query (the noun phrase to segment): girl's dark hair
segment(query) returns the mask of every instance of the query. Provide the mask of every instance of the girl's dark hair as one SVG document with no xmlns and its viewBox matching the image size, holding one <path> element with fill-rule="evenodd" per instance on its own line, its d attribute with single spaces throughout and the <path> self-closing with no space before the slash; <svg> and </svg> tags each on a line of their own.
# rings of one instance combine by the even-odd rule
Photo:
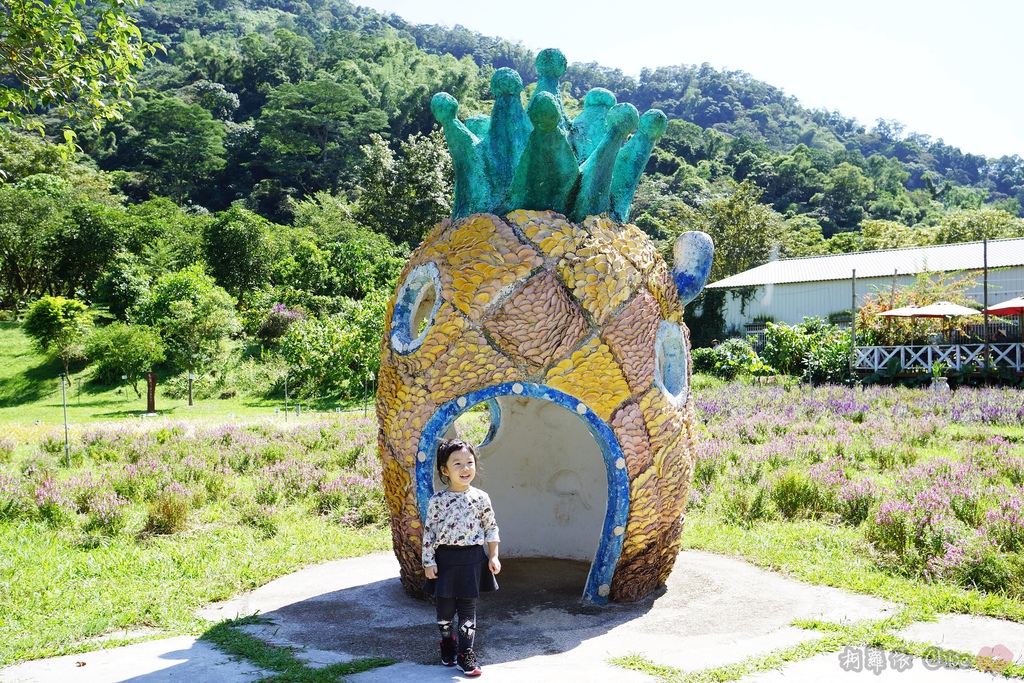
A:
<svg viewBox="0 0 1024 683">
<path fill-rule="evenodd" d="M 446 485 L 450 483 L 447 479 L 441 472 L 442 467 L 446 467 L 449 459 L 452 453 L 465 449 L 473 455 L 474 463 L 477 464 L 477 454 L 474 447 L 470 444 L 460 439 L 442 439 L 437 448 L 435 462 L 435 467 L 437 471 L 439 479 Z"/>
</svg>

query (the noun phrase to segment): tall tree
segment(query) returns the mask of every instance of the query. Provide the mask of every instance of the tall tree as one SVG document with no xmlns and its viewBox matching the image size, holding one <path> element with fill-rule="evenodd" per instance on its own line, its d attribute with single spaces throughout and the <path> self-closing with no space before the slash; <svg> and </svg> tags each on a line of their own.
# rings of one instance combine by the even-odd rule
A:
<svg viewBox="0 0 1024 683">
<path fill-rule="evenodd" d="M 372 132 L 384 129 L 388 121 L 384 112 L 372 107 L 358 87 L 350 82 L 338 80 L 326 72 L 319 72 L 314 80 L 301 82 L 297 84 L 283 83 L 271 92 L 257 125 L 260 136 L 260 155 L 265 166 L 285 184 L 309 194 L 322 190 L 336 190 L 344 168 L 358 161 L 358 144 Z"/>
<path fill-rule="evenodd" d="M 1024 219 L 1020 219 L 1004 211 L 988 209 L 953 211 L 941 219 L 936 240 L 938 244 L 948 244 L 991 239 L 1020 237 L 1024 236 Z"/>
<path fill-rule="evenodd" d="M 360 193 L 356 214 L 358 220 L 396 243 L 406 243 L 413 247 L 419 244 L 423 236 L 432 226 L 450 215 L 454 180 L 451 160 L 441 134 L 435 132 L 427 136 L 411 136 L 401 144 L 399 153 L 395 155 L 381 136 L 372 133 L 369 143 L 361 148 L 365 157 L 360 172 L 359 187 Z"/>
<path fill-rule="evenodd" d="M 161 97 L 145 103 L 132 122 L 139 132 L 132 142 L 141 153 L 148 172 L 156 182 L 158 191 L 169 196 L 179 204 L 183 204 L 187 198 L 210 179 L 213 173 L 224 166 L 224 124 L 214 119 L 210 113 L 200 105 L 188 104 L 175 97 Z"/>
<path fill-rule="evenodd" d="M 783 220 L 771 207 L 759 203 L 760 190 L 751 183 L 745 182 L 737 186 L 732 194 L 714 199 L 704 205 L 696 216 L 691 229 L 707 232 L 715 242 L 715 256 L 710 276 L 710 281 L 718 280 L 765 263 L 778 254 L 785 231 Z"/>
<path fill-rule="evenodd" d="M 256 214 L 238 206 L 233 206 L 217 216 L 215 220 L 206 227 L 205 235 L 206 259 L 218 284 L 234 295 L 240 304 L 248 291 L 268 283 L 273 253 L 271 239 L 271 226 L 270 222 Z"/>
</svg>

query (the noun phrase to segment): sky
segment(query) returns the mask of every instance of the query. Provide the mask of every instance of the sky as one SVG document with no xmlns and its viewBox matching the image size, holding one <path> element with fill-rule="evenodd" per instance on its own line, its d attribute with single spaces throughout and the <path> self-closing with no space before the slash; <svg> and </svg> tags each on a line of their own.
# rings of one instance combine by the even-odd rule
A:
<svg viewBox="0 0 1024 683">
<path fill-rule="evenodd" d="M 564 1 L 518 0 L 511 2 L 452 0 L 352 0 L 357 4 L 402 16 L 409 22 L 461 26 L 488 36 L 499 36 L 534 49 L 560 47 L 570 62 L 595 62 L 637 76 L 644 67 L 709 63 L 715 68 L 743 71 L 794 96 L 807 108 L 826 108 L 870 126 L 879 118 L 900 121 L 908 132 L 925 134 L 971 153 L 993 156 L 1024 154 L 1024 47 L 1020 44 L 1024 22 L 1024 3 L 1019 0 L 975 0 L 969 3 L 949 0 L 857 0 L 848 3 L 829 0 L 720 0 L 714 3 L 683 0 L 649 0 L 635 4 L 619 0 Z"/>
</svg>

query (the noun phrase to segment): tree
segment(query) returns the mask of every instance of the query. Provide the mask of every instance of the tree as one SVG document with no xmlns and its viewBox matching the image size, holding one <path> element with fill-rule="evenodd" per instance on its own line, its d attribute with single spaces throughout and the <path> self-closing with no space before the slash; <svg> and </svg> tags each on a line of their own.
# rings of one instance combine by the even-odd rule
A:
<svg viewBox="0 0 1024 683">
<path fill-rule="evenodd" d="M 208 180 L 213 173 L 224 167 L 224 147 L 225 127 L 223 122 L 214 119 L 211 113 L 198 104 L 188 104 L 175 97 L 160 97 L 144 104 L 132 122 L 139 132 L 130 142 L 141 154 L 160 191 L 167 194 L 180 205 Z"/>
<path fill-rule="evenodd" d="M 947 214 L 941 219 L 936 240 L 937 244 L 947 244 L 1024 236 L 1024 219 L 1020 219 L 1004 211 L 989 209 L 955 211 Z"/>
<path fill-rule="evenodd" d="M 715 256 L 709 281 L 716 281 L 768 262 L 778 252 L 785 228 L 781 217 L 771 207 L 758 203 L 761 194 L 759 189 L 749 182 L 744 182 L 730 195 L 716 198 L 703 206 L 692 228 L 706 232 L 713 238 L 715 245 Z"/>
<path fill-rule="evenodd" d="M 349 396 L 360 390 L 366 377 L 379 369 L 379 351 L 389 293 L 378 291 L 351 306 L 343 314 L 322 319 L 309 318 L 292 324 L 283 336 L 280 347 L 282 354 L 289 364 L 302 394 L 309 396 L 320 396 L 340 393 Z"/>
<path fill-rule="evenodd" d="M 785 220 L 786 229 L 782 239 L 779 255 L 783 258 L 803 257 L 820 255 L 826 253 L 827 247 L 820 224 L 815 219 L 805 215 L 797 215 Z"/>
<path fill-rule="evenodd" d="M 109 312 L 121 321 L 128 322 L 128 311 L 144 297 L 149 288 L 150 278 L 136 256 L 129 252 L 122 251 L 115 254 L 108 264 L 107 269 L 97 281 L 94 292 L 96 300 L 106 304 Z"/>
<path fill-rule="evenodd" d="M 53 0 L 46 2 L 27 0 L 9 0 L 0 14 L 0 71 L 12 77 L 15 84 L 6 79 L 0 83 L 0 118 L 22 126 L 31 126 L 42 130 L 42 124 L 26 117 L 39 107 L 55 107 L 60 115 L 71 118 L 119 119 L 128 107 L 125 97 L 130 96 L 136 84 L 135 72 L 142 68 L 146 56 L 151 54 L 160 46 L 143 41 L 135 20 L 127 10 L 138 7 L 138 0 Z"/>
<path fill-rule="evenodd" d="M 387 127 L 387 117 L 384 112 L 372 107 L 357 85 L 320 71 L 314 80 L 281 84 L 271 92 L 257 124 L 257 130 L 260 134 L 260 152 L 268 169 L 286 185 L 298 188 L 307 193 L 336 189 L 343 169 L 357 160 L 359 143 L 370 133 Z"/>
<path fill-rule="evenodd" d="M 359 221 L 398 244 L 403 242 L 413 247 L 419 244 L 423 236 L 433 225 L 450 216 L 454 181 L 452 163 L 440 131 L 427 136 L 411 136 L 401 144 L 399 155 L 395 155 L 380 134 L 370 134 L 370 143 L 361 147 L 365 160 L 360 171 L 359 187 L 360 195 L 355 215 Z"/>
<path fill-rule="evenodd" d="M 94 330 L 86 341 L 86 354 L 89 359 L 97 363 L 96 375 L 109 383 L 115 383 L 123 376 L 138 396 L 142 397 L 138 385 L 143 375 L 155 365 L 165 359 L 165 347 L 158 333 L 153 328 L 143 325 L 128 325 L 118 321 L 105 327 Z"/>
<path fill-rule="evenodd" d="M 162 276 L 138 306 L 135 318 L 142 324 L 150 325 L 158 330 L 165 343 L 171 361 L 180 369 L 192 373 L 200 371 L 222 355 L 224 344 L 229 335 L 237 331 L 239 327 L 230 295 L 196 264 L 180 271 Z"/>
<path fill-rule="evenodd" d="M 830 171 L 825 181 L 823 190 L 810 199 L 811 203 L 819 205 L 824 212 L 826 231 L 829 236 L 838 231 L 855 228 L 865 216 L 868 197 L 873 191 L 873 183 L 858 167 L 846 162 L 842 162 Z"/>
<path fill-rule="evenodd" d="M 66 211 L 53 196 L 19 185 L 0 185 L 0 283 L 2 290 L 0 301 L 4 306 L 15 307 L 30 297 L 41 293 L 48 278 L 49 263 L 42 248 L 43 239 L 66 218 Z"/>
<path fill-rule="evenodd" d="M 935 229 L 927 227 L 909 227 L 901 223 L 885 220 L 865 220 L 861 225 L 862 248 L 869 251 L 874 250 L 893 249 L 924 246 L 934 243 L 935 235 Z"/>
<path fill-rule="evenodd" d="M 330 289 L 310 292 L 361 299 L 372 291 L 391 288 L 403 265 L 406 249 L 393 243 L 386 237 L 355 221 L 350 208 L 339 199 L 326 193 L 318 193 L 311 198 L 298 204 L 295 213 L 295 225 L 300 236 L 303 232 L 313 236 L 316 249 L 302 246 L 303 239 L 299 237 L 289 255 L 278 264 L 279 284 L 289 284 L 298 288 L 312 287 L 317 280 Z M 329 274 L 323 271 L 324 264 L 329 270 Z"/>
<path fill-rule="evenodd" d="M 246 293 L 252 289 L 268 283 L 273 253 L 271 241 L 271 224 L 267 220 L 252 212 L 238 206 L 232 206 L 206 227 L 205 236 L 206 259 L 218 284 L 234 295 L 240 304 Z"/>
<path fill-rule="evenodd" d="M 78 301 L 61 297 L 43 297 L 35 302 L 29 309 L 23 323 L 23 332 L 35 341 L 40 350 L 60 359 L 66 377 L 70 361 L 83 357 L 85 336 L 91 325 L 91 318 L 86 305 Z"/>
</svg>

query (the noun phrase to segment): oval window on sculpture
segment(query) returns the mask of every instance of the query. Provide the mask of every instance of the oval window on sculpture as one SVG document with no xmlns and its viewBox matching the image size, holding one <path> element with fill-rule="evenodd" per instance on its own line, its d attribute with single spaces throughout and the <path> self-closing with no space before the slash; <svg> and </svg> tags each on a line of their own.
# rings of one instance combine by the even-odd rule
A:
<svg viewBox="0 0 1024 683">
<path fill-rule="evenodd" d="M 407 276 L 397 295 L 392 320 L 391 346 L 399 353 L 407 354 L 418 348 L 423 342 L 435 318 L 441 303 L 439 271 L 433 263 L 427 263 L 417 267 Z"/>
<path fill-rule="evenodd" d="M 668 394 L 676 405 L 680 405 L 686 401 L 688 392 L 687 354 L 685 337 L 680 324 L 662 321 L 657 334 L 655 365 L 655 382 L 658 387 Z"/>
</svg>

